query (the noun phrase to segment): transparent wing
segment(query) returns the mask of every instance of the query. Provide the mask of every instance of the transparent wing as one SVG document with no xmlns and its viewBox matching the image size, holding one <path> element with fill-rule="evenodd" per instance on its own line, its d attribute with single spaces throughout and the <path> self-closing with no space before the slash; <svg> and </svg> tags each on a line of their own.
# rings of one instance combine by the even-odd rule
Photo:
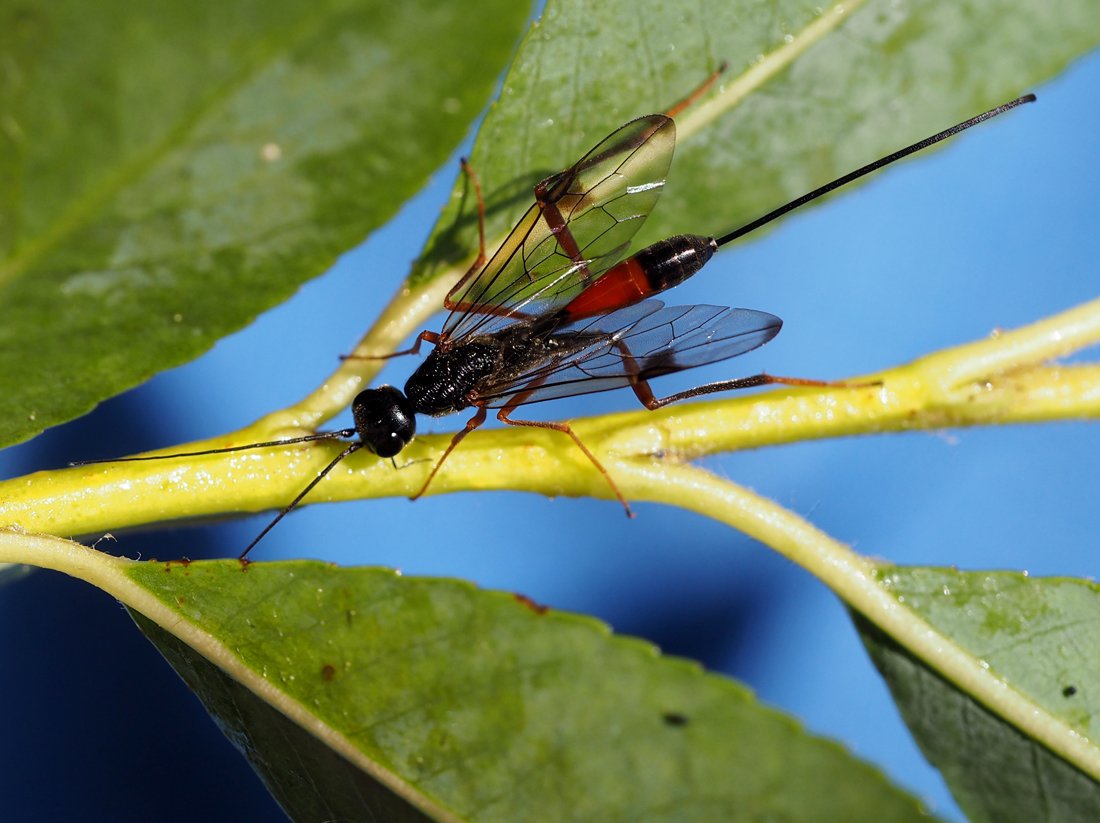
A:
<svg viewBox="0 0 1100 823">
<path fill-rule="evenodd" d="M 536 201 L 481 270 L 460 282 L 447 297 L 452 312 L 443 326 L 443 333 L 453 338 L 492 332 L 520 318 L 540 316 L 561 307 L 618 261 L 659 198 L 675 146 L 675 124 L 665 115 L 651 115 L 627 123 L 602 141 L 573 166 L 547 178 L 536 186 Z"/>
<path fill-rule="evenodd" d="M 778 334 L 783 321 L 767 312 L 701 305 L 666 307 L 658 301 L 646 301 L 594 320 L 588 320 L 559 329 L 550 336 L 561 355 L 536 364 L 500 384 L 482 387 L 477 396 L 493 409 L 515 402 L 522 404 L 609 390 L 741 355 L 760 346 Z"/>
</svg>

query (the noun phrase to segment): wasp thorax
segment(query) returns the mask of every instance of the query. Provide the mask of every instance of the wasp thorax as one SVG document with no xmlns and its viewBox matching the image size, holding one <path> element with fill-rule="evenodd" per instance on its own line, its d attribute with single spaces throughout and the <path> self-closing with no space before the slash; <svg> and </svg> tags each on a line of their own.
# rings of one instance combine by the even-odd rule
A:
<svg viewBox="0 0 1100 823">
<path fill-rule="evenodd" d="M 363 390 L 353 401 L 352 408 L 355 425 L 359 437 L 370 450 L 381 457 L 392 457 L 399 453 L 412 439 L 415 433 L 415 412 L 409 400 L 394 386 L 385 385 L 375 389 Z"/>
<path fill-rule="evenodd" d="M 477 388 L 482 378 L 492 374 L 500 365 L 500 342 L 487 340 L 480 342 L 467 342 L 456 348 L 435 348 L 424 360 L 405 384 L 404 392 L 411 407 L 420 413 L 435 416 L 440 416 L 462 410 L 470 405 L 469 394 Z"/>
</svg>

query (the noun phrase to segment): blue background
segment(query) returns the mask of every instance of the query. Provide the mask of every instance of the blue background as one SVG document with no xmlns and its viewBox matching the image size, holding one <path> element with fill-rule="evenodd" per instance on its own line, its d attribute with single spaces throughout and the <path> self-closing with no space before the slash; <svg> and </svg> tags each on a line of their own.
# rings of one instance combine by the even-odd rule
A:
<svg viewBox="0 0 1100 823">
<path fill-rule="evenodd" d="M 660 392 L 760 370 L 830 379 L 868 372 L 1047 316 L 1098 295 L 1100 186 L 1100 56 L 1093 55 L 1040 89 L 1039 102 L 954 139 L 944 150 L 898 165 L 823 206 L 790 217 L 769 234 L 727 250 L 669 300 L 764 308 L 785 319 L 784 331 L 764 349 L 743 358 L 659 381 Z M 759 544 L 708 520 L 669 508 L 639 504 L 637 521 L 624 519 L 617 503 L 493 493 L 313 506 L 293 515 L 264 540 L 256 560 L 315 555 L 346 564 L 388 564 L 411 574 L 449 575 L 528 595 L 553 607 L 598 615 L 620 632 L 637 635 L 747 682 L 764 701 L 801 718 L 812 731 L 839 739 L 948 817 L 960 817 L 939 777 L 913 745 L 838 601 L 816 580 Z M 246 765 L 113 601 L 87 586 L 54 574 L 34 573 L 0 588 L 0 695 L 6 709 L 0 741 L 0 791 L 7 820 L 277 820 L 278 811 Z M 767 494 L 863 552 L 901 563 L 1029 570 L 1034 575 L 1093 576 L 1100 510 L 1096 503 L 1100 429 L 1090 422 L 851 438 L 726 456 L 705 462 L 715 472 Z M 0 455 L 5 477 L 97 454 L 123 454 L 229 431 L 305 395 L 364 331 L 383 299 L 395 291 L 448 193 L 456 163 L 449 163 L 397 219 L 293 299 L 204 356 L 100 407 L 95 413 Z M 225 556 L 237 553 L 267 520 L 259 517 L 183 531 L 124 535 L 115 550 L 130 556 Z M 537 407 L 548 420 L 631 407 L 633 396 L 622 392 Z M 384 377 L 401 385 L 411 367 L 408 361 L 391 364 Z M 431 431 L 453 431 L 461 418 L 426 422 Z M 164 791 L 176 795 L 176 809 L 164 808 Z"/>
</svg>

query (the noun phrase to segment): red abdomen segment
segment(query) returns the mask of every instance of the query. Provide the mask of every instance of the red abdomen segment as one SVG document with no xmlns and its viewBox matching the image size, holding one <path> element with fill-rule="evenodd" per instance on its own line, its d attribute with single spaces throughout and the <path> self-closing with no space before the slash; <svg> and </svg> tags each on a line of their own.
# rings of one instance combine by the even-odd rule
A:
<svg viewBox="0 0 1100 823">
<path fill-rule="evenodd" d="M 611 268 L 574 298 L 562 311 L 571 320 L 603 314 L 631 305 L 683 282 L 706 264 L 718 248 L 714 238 L 692 235 L 677 235 L 649 246 Z"/>
</svg>

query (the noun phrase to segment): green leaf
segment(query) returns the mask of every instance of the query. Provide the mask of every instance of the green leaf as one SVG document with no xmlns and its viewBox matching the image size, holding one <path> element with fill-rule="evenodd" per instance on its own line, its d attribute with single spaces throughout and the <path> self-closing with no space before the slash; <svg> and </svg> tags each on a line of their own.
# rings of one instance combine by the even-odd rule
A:
<svg viewBox="0 0 1100 823">
<path fill-rule="evenodd" d="M 678 232 L 721 234 L 857 167 L 1021 93 L 1057 73 L 1075 57 L 1100 44 L 1100 19 L 1093 0 L 1067 0 L 1054 15 L 1046 6 L 1005 0 L 962 0 L 950 3 L 901 3 L 871 0 L 828 4 L 795 0 L 710 0 L 689 4 L 588 3 L 583 0 L 550 0 L 540 25 L 529 32 L 505 81 L 502 96 L 482 125 L 472 158 L 487 193 L 487 236 L 500 240 L 532 201 L 532 187 L 541 177 L 572 164 L 614 128 L 635 117 L 665 110 L 698 85 L 723 59 L 730 62 L 720 92 L 678 117 L 679 145 L 662 199 L 633 244 L 633 249 Z M 458 196 L 443 214 L 419 263 L 418 276 L 426 279 L 469 258 L 476 244 L 471 198 Z"/>
<path fill-rule="evenodd" d="M 267 788 L 292 818 L 303 821 L 371 819 L 389 821 L 414 821 L 431 819 L 369 774 L 355 766 L 321 741 L 197 653 L 187 644 L 135 611 L 130 611 L 138 625 L 201 700 L 223 731 L 247 757 L 264 781 Z M 367 808 L 374 818 L 366 817 Z"/>
<path fill-rule="evenodd" d="M 1022 701 L 1025 714 L 1049 732 L 1052 739 L 1086 743 L 1092 758 L 1100 758 L 1093 741 L 1100 739 L 1100 692 L 1100 588 L 1090 582 L 1067 579 L 1032 579 L 1023 574 L 960 571 L 947 569 L 893 568 L 883 570 L 883 581 L 903 605 L 949 637 L 1005 683 L 1005 696 Z M 1051 750 L 1003 718 L 1003 705 L 982 705 L 967 692 L 941 677 L 862 619 L 856 619 L 866 644 L 924 754 L 944 775 L 959 804 L 973 821 L 1089 821 L 1100 819 L 1100 785 L 1081 771 L 1080 755 L 1071 749 Z"/>
<path fill-rule="evenodd" d="M 785 819 L 900 821 L 926 819 L 915 800 L 889 785 L 880 773 L 754 700 L 744 689 L 682 660 L 664 658 L 648 643 L 613 636 L 597 621 L 543 609 L 514 595 L 482 591 L 457 581 L 405 578 L 384 569 L 345 569 L 310 561 L 256 564 L 220 561 L 182 564 L 126 563 L 121 572 L 160 602 L 144 609 L 162 628 L 138 621 L 250 759 L 295 819 L 416 819 L 416 808 L 435 818 L 490 820 L 742 820 Z M 237 680 L 200 658 L 188 643 Z M 312 731 L 314 738 L 293 727 L 287 717 Z"/>
<path fill-rule="evenodd" d="M 171 0 L 153 5 L 109 0 L 90 11 L 86 3 L 32 1 L 0 5 L 0 340 L 0 445 L 15 442 L 89 410 L 93 405 L 169 367 L 188 361 L 332 265 L 336 257 L 392 216 L 454 147 L 487 97 L 528 12 L 520 3 L 496 0 L 475 16 L 456 4 L 271 0 L 228 3 Z"/>
<path fill-rule="evenodd" d="M 452 98 L 467 115 L 477 104 L 464 66 L 504 53 L 505 38 L 485 29 L 504 17 L 389 6 L 386 11 L 313 5 L 298 16 L 266 4 L 253 15 L 187 3 L 174 19 L 149 19 L 122 5 L 90 20 L 83 7 L 52 5 L 8 17 L 0 32 L 22 71 L 3 74 L 0 126 L 3 205 L 0 328 L 1 438 L 18 439 L 194 353 L 290 291 L 393 210 L 439 157 L 467 120 L 440 115 Z M 323 784 L 322 797 L 301 799 L 307 817 L 337 796 L 385 797 L 379 815 L 425 808 L 503 819 L 524 817 L 683 816 L 909 819 L 919 810 L 872 770 L 757 704 L 739 688 L 581 619 L 547 613 L 452 582 L 400 580 L 390 573 L 295 564 L 242 567 L 231 564 L 127 567 L 127 574 L 161 602 L 137 607 L 185 642 L 165 648 L 263 768 L 283 799 Z M 722 58 L 733 60 L 727 94 L 686 114 L 669 188 L 640 242 L 678 230 L 719 231 L 908 141 L 1040 82 L 1100 39 L 1092 1 L 1068 0 L 1057 13 L 1006 1 L 910 5 L 856 0 L 818 12 L 809 3 L 744 2 L 644 9 L 615 0 L 605 4 L 550 3 L 544 23 L 529 35 L 473 157 L 489 192 L 490 236 L 506 232 L 539 176 L 569 163 L 613 128 L 636 114 L 663 109 L 691 88 Z M 469 255 L 469 211 L 445 213 L 420 271 L 428 275 Z M 360 774 L 322 776 L 284 758 L 315 738 L 354 763 Z M 251 696 L 256 692 L 322 737 L 301 738 Z M 235 686 L 188 649 L 198 649 L 255 692 Z M 333 759 L 319 753 L 317 769 L 328 775 Z M 438 43 L 478 55 L 469 61 Z"/>
</svg>

